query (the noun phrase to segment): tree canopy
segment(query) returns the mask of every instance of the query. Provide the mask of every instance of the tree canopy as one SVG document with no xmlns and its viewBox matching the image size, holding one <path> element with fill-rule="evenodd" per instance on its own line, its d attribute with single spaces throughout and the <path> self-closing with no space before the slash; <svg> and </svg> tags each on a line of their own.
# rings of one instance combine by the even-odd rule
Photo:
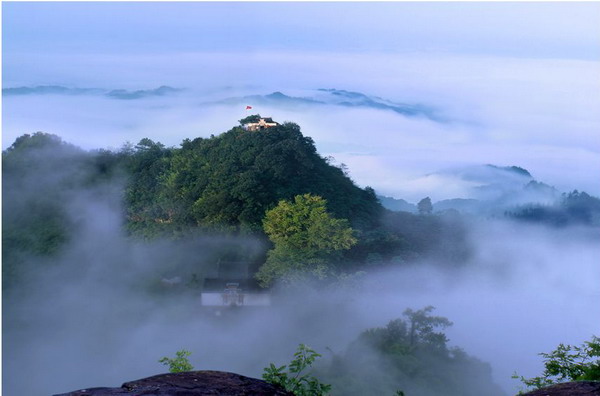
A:
<svg viewBox="0 0 600 396">
<path fill-rule="evenodd" d="M 278 206 L 268 211 L 263 222 L 264 230 L 275 246 L 268 254 L 267 262 L 260 268 L 257 277 L 265 287 L 278 279 L 288 279 L 309 274 L 322 279 L 326 277 L 337 252 L 348 249 L 357 242 L 347 220 L 334 218 L 326 211 L 326 202 L 322 197 L 305 194 L 296 196 L 293 202 L 283 200 L 279 202 Z"/>
<path fill-rule="evenodd" d="M 433 307 L 429 306 L 418 310 L 406 309 L 402 317 L 391 321 L 386 326 L 369 329 L 361 333 L 356 341 L 349 346 L 345 353 L 334 357 L 330 368 L 322 373 L 323 380 L 332 384 L 332 395 L 392 394 L 403 392 L 407 395 L 441 395 L 454 396 L 503 395 L 502 390 L 493 382 L 490 366 L 466 354 L 462 349 L 455 347 L 448 347 L 448 340 L 443 330 L 453 324 L 449 319 L 441 316 L 432 316 Z"/>
<path fill-rule="evenodd" d="M 4 287 L 12 286 L 30 263 L 29 256 L 49 257 L 59 253 L 64 244 L 68 242 L 77 230 L 77 225 L 69 214 L 68 202 L 72 201 L 76 190 L 100 184 L 107 169 L 103 167 L 103 161 L 109 158 L 99 152 L 97 157 L 93 157 L 83 150 L 65 142 L 59 136 L 40 132 L 20 136 L 8 149 L 3 152 L 2 163 L 3 188 L 2 193 L 2 216 L 3 228 L 2 239 L 3 283 Z"/>
<path fill-rule="evenodd" d="M 315 194 L 327 199 L 329 210 L 337 217 L 349 219 L 355 227 L 373 227 L 383 209 L 378 202 L 372 189 L 360 189 L 338 168 L 330 165 L 318 154 L 311 138 L 303 136 L 297 124 L 286 123 L 257 133 L 237 127 L 216 137 L 185 140 L 180 149 L 176 149 L 155 176 L 158 184 L 155 196 L 161 197 L 165 211 L 168 215 L 167 221 L 210 227 L 228 228 L 234 230 L 261 231 L 264 214 L 282 199 L 290 199 L 299 194 Z"/>
<path fill-rule="evenodd" d="M 13 268 L 20 253 L 49 256 L 59 251 L 77 231 L 76 223 L 71 225 L 70 198 L 102 188 L 117 193 L 122 200 L 123 225 L 131 237 L 150 239 L 162 237 L 183 239 L 201 234 L 249 234 L 265 242 L 264 251 L 251 260 L 253 273 L 257 270 L 270 247 L 263 221 L 267 212 L 284 200 L 295 205 L 295 197 L 307 195 L 323 198 L 326 208 L 308 234 L 320 236 L 301 249 L 300 236 L 290 237 L 284 244 L 274 229 L 269 236 L 276 247 L 269 252 L 272 262 L 288 260 L 309 265 L 314 276 L 324 278 L 326 274 L 342 270 L 351 273 L 369 266 L 399 263 L 424 255 L 440 253 L 447 260 L 464 261 L 466 244 L 460 220 L 437 216 L 418 216 L 407 213 L 386 211 L 379 203 L 373 189 L 358 187 L 349 177 L 343 165 L 335 166 L 332 160 L 318 155 L 313 139 L 303 135 L 298 125 L 289 122 L 258 132 L 249 132 L 238 126 L 219 135 L 206 138 L 185 139 L 178 148 L 165 146 L 148 138 L 141 139 L 137 144 L 126 143 L 120 151 L 98 150 L 86 151 L 62 141 L 58 136 L 41 133 L 20 136 L 3 154 L 4 200 L 3 210 L 5 227 L 3 235 L 5 270 Z M 348 221 L 337 229 L 352 228 L 353 243 L 346 243 L 341 250 L 327 244 L 338 243 L 328 233 L 337 232 L 335 227 L 326 221 L 324 213 L 337 222 Z M 582 194 L 576 198 L 583 202 L 586 197 Z M 236 260 L 247 260 L 237 256 Z"/>
<path fill-rule="evenodd" d="M 530 222 L 548 224 L 558 227 L 563 227 L 576 224 L 580 224 L 592 226 L 600 226 L 600 199 L 592 196 L 586 193 L 575 190 L 568 193 L 563 193 L 561 199 L 555 203 L 550 205 L 534 204 L 526 205 L 504 213 L 507 217 Z"/>
</svg>

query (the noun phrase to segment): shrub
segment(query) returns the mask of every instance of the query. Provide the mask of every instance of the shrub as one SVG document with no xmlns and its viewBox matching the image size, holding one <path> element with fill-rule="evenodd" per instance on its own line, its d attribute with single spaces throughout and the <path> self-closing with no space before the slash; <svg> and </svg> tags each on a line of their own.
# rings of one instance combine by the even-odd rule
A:
<svg viewBox="0 0 600 396">
<path fill-rule="evenodd" d="M 304 370 L 311 367 L 316 358 L 322 356 L 306 345 L 300 344 L 290 364 L 277 367 L 272 363 L 264 369 L 263 379 L 268 382 L 282 387 L 286 390 L 298 396 L 318 396 L 327 395 L 331 388 L 331 385 L 321 383 L 318 379 L 307 374 L 303 374 Z"/>
<path fill-rule="evenodd" d="M 593 381 L 600 381 L 600 338 L 593 335 L 591 341 L 587 341 L 581 346 L 574 346 L 561 344 L 553 351 L 549 353 L 539 353 L 544 359 L 545 369 L 541 376 L 530 378 L 528 379 L 515 373 L 511 378 L 518 379 L 528 387 L 537 389 L 561 382 L 584 380 Z"/>
<path fill-rule="evenodd" d="M 194 368 L 187 358 L 191 355 L 191 352 L 185 350 L 181 350 L 176 352 L 176 357 L 172 359 L 167 357 L 163 357 L 158 362 L 170 367 L 169 368 L 169 372 L 174 373 L 192 371 Z"/>
</svg>

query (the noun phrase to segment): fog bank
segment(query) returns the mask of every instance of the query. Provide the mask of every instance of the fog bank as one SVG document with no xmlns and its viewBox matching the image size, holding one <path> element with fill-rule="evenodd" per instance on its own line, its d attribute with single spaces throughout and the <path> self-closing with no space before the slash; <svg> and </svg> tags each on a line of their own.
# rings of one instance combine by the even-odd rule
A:
<svg viewBox="0 0 600 396">
<path fill-rule="evenodd" d="M 469 237 L 475 253 L 471 261 L 458 268 L 448 268 L 437 262 L 419 262 L 369 273 L 347 286 L 340 284 L 326 290 L 303 287 L 274 291 L 270 308 L 247 307 L 220 313 L 201 309 L 198 295 L 193 293 L 148 294 L 148 284 L 165 277 L 181 275 L 186 282 L 192 272 L 200 274 L 208 270 L 203 261 L 220 242 L 208 239 L 179 243 L 165 241 L 149 244 L 133 242 L 122 236 L 118 211 L 104 201 L 81 195 L 75 198 L 70 207 L 84 225 L 77 237 L 53 264 L 48 263 L 28 276 L 22 287 L 10 290 L 4 297 L 3 369 L 3 388 L 6 395 L 44 395 L 95 386 L 114 386 L 126 381 L 166 371 L 157 361 L 181 349 L 193 351 L 191 361 L 197 369 L 225 370 L 258 377 L 268 363 L 286 364 L 299 343 L 307 343 L 328 358 L 327 347 L 339 354 L 365 329 L 383 325 L 396 318 L 408 307 L 418 309 L 428 305 L 437 307 L 436 314 L 447 317 L 455 323 L 447 332 L 451 345 L 462 347 L 470 354 L 492 364 L 494 379 L 510 394 L 516 392 L 518 384 L 509 377 L 515 371 L 526 376 L 538 375 L 543 368 L 537 353 L 551 350 L 560 343 L 579 344 L 600 331 L 598 306 L 600 269 L 597 265 L 600 254 L 597 229 L 552 229 L 495 221 L 484 221 L 471 225 Z M 238 241 L 240 245 L 253 246 L 253 241 Z M 170 265 L 170 260 L 184 265 Z"/>
</svg>

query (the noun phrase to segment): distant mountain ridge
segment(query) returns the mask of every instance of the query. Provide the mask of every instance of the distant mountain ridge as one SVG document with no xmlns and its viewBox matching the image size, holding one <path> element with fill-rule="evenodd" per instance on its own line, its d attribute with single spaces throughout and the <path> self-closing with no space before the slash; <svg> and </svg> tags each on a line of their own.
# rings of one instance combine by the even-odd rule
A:
<svg viewBox="0 0 600 396">
<path fill-rule="evenodd" d="M 516 166 L 503 167 L 487 164 L 489 165 L 472 166 L 433 173 L 427 176 L 446 177 L 449 184 L 464 181 L 475 184 L 471 188 L 472 197 L 462 197 L 440 200 L 433 203 L 433 213 L 442 213 L 448 211 L 457 211 L 464 214 L 483 216 L 503 217 L 535 223 L 541 223 L 561 227 L 575 224 L 593 226 L 600 226 L 600 199 L 580 191 L 561 192 L 554 187 L 534 179 L 530 172 L 523 168 Z M 376 196 L 386 209 L 398 212 L 418 213 L 417 206 L 402 199 L 382 196 Z"/>
<path fill-rule="evenodd" d="M 269 106 L 287 109 L 297 109 L 301 107 L 308 107 L 331 106 L 361 109 L 369 109 L 381 111 L 389 111 L 405 117 L 421 118 L 436 122 L 448 122 L 449 120 L 441 115 L 439 111 L 432 106 L 416 103 L 402 103 L 376 96 L 368 95 L 364 93 L 333 88 L 321 88 L 305 91 L 305 96 L 295 96 L 278 91 L 267 94 L 253 94 L 212 100 L 201 105 L 234 105 Z M 63 95 L 67 96 L 80 95 L 103 96 L 111 99 L 126 100 L 132 100 L 173 95 L 189 89 L 176 88 L 164 85 L 151 89 L 128 90 L 119 89 L 82 88 L 54 85 L 40 85 L 36 86 L 27 86 L 3 88 L 2 95 L 6 97 L 32 95 Z M 202 97 L 201 92 L 196 95 Z"/>
<path fill-rule="evenodd" d="M 261 105 L 280 106 L 284 107 L 288 106 L 309 105 L 325 105 L 325 102 L 309 98 L 294 97 L 283 94 L 282 92 L 277 91 L 270 94 L 262 95 L 250 95 L 239 97 L 232 97 L 217 101 L 216 104 L 251 104 L 254 106 Z"/>
<path fill-rule="evenodd" d="M 331 102 L 340 106 L 372 108 L 382 110 L 389 110 L 405 116 L 417 117 L 421 116 L 433 120 L 438 121 L 442 120 L 433 108 L 420 104 L 414 104 L 398 103 L 376 96 L 369 96 L 363 93 L 334 89 L 326 89 L 320 88 L 318 91 L 330 94 L 335 98 L 340 100 Z"/>
<path fill-rule="evenodd" d="M 2 96 L 44 95 L 100 95 L 115 99 L 122 99 L 126 100 L 147 98 L 148 97 L 163 96 L 173 94 L 183 90 L 164 85 L 154 89 L 139 90 L 131 91 L 123 89 L 117 89 L 109 90 L 97 88 L 75 88 L 56 85 L 39 85 L 41 86 L 26 87 L 2 88 Z"/>
<path fill-rule="evenodd" d="M 396 199 L 396 198 L 379 195 L 376 196 L 384 208 L 394 211 L 399 211 L 413 213 L 417 213 L 418 211 L 417 206 L 403 199 Z"/>
<path fill-rule="evenodd" d="M 45 85 L 41 86 L 27 87 L 27 86 L 8 88 L 2 88 L 2 95 L 4 96 L 37 95 L 46 95 L 50 94 L 57 95 L 90 95 L 101 94 L 105 91 L 101 89 L 93 88 L 73 88 L 56 85 Z"/>
<path fill-rule="evenodd" d="M 331 88 L 331 89 L 320 88 L 314 91 L 310 91 L 308 96 L 299 97 L 287 95 L 279 91 L 263 95 L 250 95 L 238 97 L 231 97 L 215 102 L 219 104 L 236 104 L 267 105 L 277 107 L 314 106 L 332 105 L 333 106 L 372 109 L 384 111 L 391 111 L 406 117 L 420 117 L 438 122 L 442 122 L 446 121 L 434 108 L 420 104 L 411 104 L 399 103 L 375 96 L 370 96 L 362 93 Z"/>
<path fill-rule="evenodd" d="M 426 175 L 425 178 L 432 177 L 440 178 L 448 184 L 464 185 L 469 195 L 441 200 L 434 202 L 433 207 L 434 211 L 456 210 L 460 212 L 474 214 L 489 214 L 501 212 L 519 206 L 533 203 L 540 204 L 552 204 L 560 198 L 560 192 L 553 187 L 541 182 L 536 181 L 528 170 L 517 166 L 498 166 L 490 164 L 448 169 Z M 416 213 L 416 206 L 403 200 L 387 197 L 379 197 L 383 206 L 391 210 L 401 210 Z"/>
</svg>

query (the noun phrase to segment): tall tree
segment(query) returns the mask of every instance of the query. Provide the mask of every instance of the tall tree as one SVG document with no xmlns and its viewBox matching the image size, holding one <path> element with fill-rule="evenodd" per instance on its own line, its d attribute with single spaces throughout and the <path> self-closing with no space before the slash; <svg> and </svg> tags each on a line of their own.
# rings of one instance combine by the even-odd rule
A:
<svg viewBox="0 0 600 396">
<path fill-rule="evenodd" d="M 267 212 L 263 224 L 264 230 L 275 246 L 268 254 L 267 262 L 259 269 L 257 276 L 262 286 L 268 286 L 278 279 L 287 280 L 309 276 L 314 276 L 321 279 L 325 278 L 331 268 L 330 263 L 334 261 L 341 251 L 348 249 L 357 242 L 347 220 L 334 218 L 326 211 L 326 201 L 321 197 L 308 194 L 295 196 L 294 202 L 283 200 L 279 202 L 278 206 Z"/>
<path fill-rule="evenodd" d="M 169 166 L 169 161 L 174 149 L 165 148 L 163 144 L 155 142 L 148 138 L 142 138 L 139 143 L 132 148 L 126 147 L 121 151 L 126 158 L 126 165 L 129 175 L 129 181 L 125 193 L 125 200 L 127 208 L 128 227 L 129 231 L 142 236 L 151 237 L 159 234 L 161 229 L 173 223 L 172 214 L 168 209 L 171 202 L 163 198 L 162 179 Z"/>
<path fill-rule="evenodd" d="M 333 385 L 332 390 L 335 395 L 356 396 L 368 394 L 391 395 L 401 389 L 407 395 L 475 396 L 475 395 L 500 396 L 505 394 L 498 386 L 494 384 L 490 366 L 469 355 L 458 347 L 448 347 L 444 329 L 452 325 L 451 321 L 445 317 L 432 315 L 434 308 L 430 306 L 418 310 L 406 309 L 402 317 L 391 321 L 385 327 L 371 328 L 361 333 L 356 341 L 350 344 L 345 353 L 334 355 L 330 368 L 321 373 L 317 372 L 323 380 Z"/>
</svg>

